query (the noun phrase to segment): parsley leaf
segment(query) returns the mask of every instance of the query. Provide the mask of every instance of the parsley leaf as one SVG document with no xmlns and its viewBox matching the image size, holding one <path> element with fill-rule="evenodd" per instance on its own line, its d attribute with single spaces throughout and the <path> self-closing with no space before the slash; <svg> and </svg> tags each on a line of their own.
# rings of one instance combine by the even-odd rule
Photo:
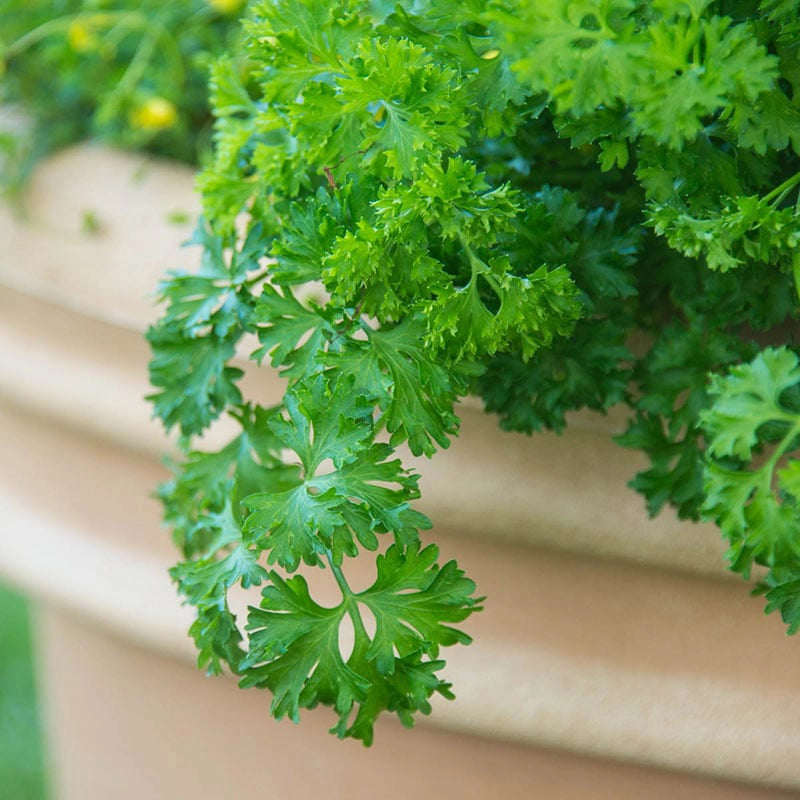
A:
<svg viewBox="0 0 800 800">
<path fill-rule="evenodd" d="M 417 498 L 417 477 L 404 471 L 399 460 L 387 461 L 392 448 L 374 442 L 373 405 L 364 394 L 354 391 L 353 381 L 344 379 L 331 387 L 322 375 L 307 384 L 300 383 L 285 398 L 287 417 L 277 416 L 270 421 L 270 427 L 282 445 L 296 454 L 302 466 L 302 473 L 292 485 L 282 492 L 255 493 L 244 500 L 250 513 L 246 522 L 250 540 L 269 553 L 269 559 L 292 571 L 303 561 L 310 565 L 319 565 L 321 556 L 330 551 L 335 563 L 340 564 L 343 556 L 357 554 L 353 534 L 365 549 L 375 550 L 378 545 L 376 533 L 392 532 L 398 541 L 406 543 L 416 540 L 418 527 L 431 527 L 427 518 L 411 509 L 408 501 Z M 325 462 L 330 462 L 333 469 L 326 469 Z M 399 488 L 387 488 L 394 483 Z"/>
<path fill-rule="evenodd" d="M 786 348 L 767 348 L 749 363 L 733 367 L 727 374 L 713 377 L 710 390 L 713 403 L 700 417 L 708 442 L 703 515 L 717 522 L 731 546 L 728 554 L 733 568 L 747 576 L 753 562 L 778 569 L 778 574 L 800 569 L 800 554 L 796 534 L 800 518 L 796 460 L 789 457 L 800 441 L 800 409 L 797 402 L 800 388 L 800 369 L 797 356 Z M 777 594 L 772 595 L 772 608 L 781 607 Z"/>
<path fill-rule="evenodd" d="M 330 356 L 325 363 L 343 374 L 352 376 L 355 390 L 362 390 L 375 398 L 383 414 L 381 421 L 391 435 L 392 445 L 407 441 L 413 454 L 433 455 L 436 445 L 445 448 L 449 446 L 449 437 L 457 433 L 458 421 L 453 409 L 457 397 L 466 393 L 466 384 L 463 376 L 438 364 L 423 347 L 425 325 L 420 315 L 408 318 L 396 327 L 377 330 L 366 327 L 367 341 L 353 340 L 341 351 Z"/>
<path fill-rule="evenodd" d="M 221 338 L 211 335 L 191 337 L 172 330 L 153 327 L 148 333 L 148 339 L 154 354 L 150 367 L 150 382 L 158 391 L 147 398 L 154 403 L 155 413 L 162 419 L 167 430 L 178 424 L 184 436 L 200 433 L 230 405 L 242 403 L 242 395 L 236 383 L 244 374 L 240 368 L 227 366 L 227 362 L 233 357 L 239 331 Z"/>
<path fill-rule="evenodd" d="M 321 702 L 334 707 L 340 719 L 333 731 L 341 737 L 352 736 L 368 744 L 372 743 L 374 721 L 382 710 L 395 711 L 406 726 L 412 724 L 414 711 L 430 712 L 429 698 L 435 691 L 451 698 L 449 687 L 434 674 L 444 665 L 436 658 L 439 646 L 470 642 L 469 636 L 445 623 L 459 623 L 480 607 L 472 596 L 475 587 L 451 561 L 441 567 L 435 563 L 439 552 L 433 545 L 422 549 L 395 544 L 377 560 L 378 575 L 374 584 L 363 592 L 351 593 L 340 570 L 336 575 L 345 593 L 341 604 L 333 608 L 323 607 L 311 597 L 307 582 L 301 575 L 285 580 L 273 572 L 270 576 L 272 584 L 264 590 L 260 608 L 251 608 L 247 627 L 250 632 L 250 649 L 242 665 L 248 669 L 241 685 L 270 688 L 274 695 L 272 710 L 277 719 L 287 715 L 298 722 L 300 708 L 312 708 Z M 342 653 L 338 631 L 346 614 L 351 618 L 355 633 L 355 645 L 349 658 Z M 363 603 L 377 620 L 375 634 L 371 637 L 366 631 L 359 608 Z"/>
</svg>

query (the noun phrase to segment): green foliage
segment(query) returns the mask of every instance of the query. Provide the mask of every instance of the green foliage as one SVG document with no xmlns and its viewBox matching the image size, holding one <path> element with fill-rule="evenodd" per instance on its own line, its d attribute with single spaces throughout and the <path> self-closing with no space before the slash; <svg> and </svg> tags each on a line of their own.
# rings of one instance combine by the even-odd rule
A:
<svg viewBox="0 0 800 800">
<path fill-rule="evenodd" d="M 245 662 L 248 669 L 241 685 L 267 687 L 273 692 L 272 712 L 278 719 L 287 715 L 298 722 L 300 707 L 311 708 L 321 702 L 333 706 L 340 719 L 332 732 L 362 740 L 368 746 L 373 740 L 373 725 L 379 713 L 386 710 L 395 712 L 403 723 L 411 726 L 414 712 L 430 713 L 429 697 L 434 691 L 450 698 L 450 687 L 434 674 L 444 663 L 436 660 L 440 645 L 469 644 L 469 636 L 445 624 L 463 621 L 477 606 L 471 596 L 476 587 L 452 561 L 440 567 L 435 563 L 439 552 L 433 544 L 420 550 L 418 544 L 405 548 L 397 543 L 377 559 L 377 577 L 372 586 L 361 592 L 351 592 L 339 570 L 335 570 L 344 594 L 340 606 L 326 608 L 313 601 L 305 579 L 299 575 L 286 580 L 271 572 L 272 585 L 263 591 L 260 607 L 250 609 L 247 628 L 250 633 L 250 652 Z M 339 642 L 339 629 L 346 614 L 351 618 L 357 640 L 349 657 L 343 655 Z M 367 608 L 375 618 L 375 633 L 370 640 L 361 615 Z"/>
<path fill-rule="evenodd" d="M 800 520 L 800 461 L 790 456 L 800 443 L 800 367 L 796 354 L 785 348 L 767 348 L 749 363 L 733 367 L 724 375 L 714 376 L 709 390 L 714 400 L 713 405 L 701 414 L 701 423 L 708 442 L 705 476 L 703 515 L 717 523 L 730 545 L 728 556 L 733 570 L 748 576 L 753 562 L 769 569 L 762 583 L 768 602 L 767 611 L 779 610 L 792 633 L 800 627 L 800 609 L 797 602 L 797 586 L 800 579 L 800 545 L 797 535 Z"/>
<path fill-rule="evenodd" d="M 657 233 L 665 235 L 671 247 L 691 257 L 703 255 L 710 269 L 724 271 L 735 268 L 746 263 L 761 263 L 772 265 L 790 261 L 800 242 L 800 222 L 793 207 L 777 208 L 772 198 L 779 201 L 800 179 L 800 172 L 765 197 L 745 196 L 724 199 L 722 209 L 704 218 L 697 218 L 670 205 L 653 204 L 650 221 Z"/>
<path fill-rule="evenodd" d="M 620 225 L 619 209 L 598 208 L 588 212 L 579 206 L 575 194 L 563 188 L 546 186 L 527 198 L 526 209 L 511 250 L 512 260 L 520 262 L 534 257 L 543 258 L 550 263 L 567 265 L 578 288 L 583 314 L 569 337 L 556 339 L 533 360 L 527 360 L 521 352 L 505 353 L 491 360 L 478 385 L 488 410 L 498 412 L 503 428 L 530 432 L 545 427 L 560 431 L 565 428 L 565 413 L 584 406 L 601 412 L 624 399 L 631 372 L 625 363 L 633 358 L 624 341 L 634 321 L 630 312 L 619 305 L 637 294 L 632 271 L 641 237 L 637 228 Z"/>
<path fill-rule="evenodd" d="M 245 27 L 246 74 L 233 58 L 218 59 L 211 75 L 216 147 L 199 180 L 207 222 L 195 239 L 206 252 L 198 275 L 172 275 L 161 288 L 166 311 L 150 332 L 155 413 L 182 433 L 186 458 L 160 492 L 184 560 L 172 571 L 182 595 L 199 610 L 192 630 L 203 666 L 215 673 L 227 666 L 246 685 L 271 690 L 273 715 L 298 720 L 300 709 L 326 704 L 339 716 L 332 732 L 371 743 L 376 716 L 390 710 L 408 725 L 435 693 L 451 697 L 439 648 L 469 641 L 456 626 L 481 606 L 472 583 L 453 562 L 439 566 L 436 547 L 420 541 L 430 522 L 414 508 L 419 479 L 402 465 L 400 446 L 431 457 L 458 433 L 457 400 L 476 391 L 510 430 L 564 429 L 569 411 L 626 403 L 633 410 L 622 444 L 646 452 L 652 465 L 632 480 L 654 514 L 669 502 L 682 516 L 714 518 L 730 541 L 732 567 L 747 575 L 751 562 L 766 565 L 769 609 L 780 609 L 792 630 L 800 626 L 795 507 L 800 471 L 788 455 L 797 446 L 798 360 L 787 348 L 760 350 L 762 341 L 782 341 L 797 314 L 800 73 L 795 3 L 660 0 L 655 3 L 487 0 L 387 4 L 345 0 L 266 0 L 254 5 Z M 267 360 L 287 382 L 283 401 L 272 410 L 246 404 L 238 387 L 248 347 L 252 363 Z M 242 431 L 218 452 L 198 451 L 191 441 L 226 412 Z M 228 590 L 264 586 L 244 629 L 228 605 Z M 353 558 L 375 560 L 374 584 L 359 593 L 350 586 Z M 316 589 L 318 570 L 326 570 L 340 593 L 333 600 Z"/>
<path fill-rule="evenodd" d="M 667 0 L 642 6 L 630 0 L 614 0 L 601 4 L 563 0 L 548 3 L 500 2 L 490 2 L 487 17 L 504 33 L 501 40 L 515 57 L 514 68 L 522 82 L 536 92 L 547 92 L 559 114 L 568 113 L 578 118 L 595 116 L 598 109 L 611 109 L 625 116 L 623 127 L 626 138 L 646 137 L 675 151 L 702 133 L 707 118 L 722 113 L 732 135 L 742 136 L 742 115 L 753 121 L 751 106 L 773 89 L 778 72 L 778 61 L 757 38 L 751 20 L 735 24 L 732 19 L 711 12 L 712 2 Z"/>
<path fill-rule="evenodd" d="M 32 637 L 32 628 L 28 602 L 24 598 L 0 583 L 0 639 L 2 643 L 0 650 L 0 783 L 8 800 L 44 800 L 50 796 L 46 766 L 48 759 L 45 749 L 36 678 L 36 665 Z"/>
<path fill-rule="evenodd" d="M 167 310 L 160 324 L 152 327 L 147 334 L 154 356 L 150 365 L 150 381 L 159 391 L 148 398 L 153 401 L 157 413 L 168 429 L 177 424 L 184 436 L 200 433 L 230 405 L 240 405 L 242 397 L 236 383 L 244 372 L 227 364 L 234 354 L 236 345 L 246 330 L 252 329 L 255 300 L 250 289 L 249 270 L 258 268 L 263 242 L 261 227 L 256 224 L 250 231 L 240 250 L 225 257 L 222 244 L 201 224 L 191 242 L 204 247 L 201 268 L 197 275 L 174 274 L 160 286 L 160 299 L 167 303 Z"/>
<path fill-rule="evenodd" d="M 163 155 L 195 163 L 209 147 L 211 120 L 207 84 L 210 60 L 236 45 L 239 34 L 238 16 L 244 12 L 245 0 L 143 0 L 0 0 L 0 105 L 18 107 L 32 131 L 0 133 L 0 188 L 13 189 L 22 181 L 36 159 L 52 149 L 92 136 L 128 148 L 146 149 Z"/>
</svg>

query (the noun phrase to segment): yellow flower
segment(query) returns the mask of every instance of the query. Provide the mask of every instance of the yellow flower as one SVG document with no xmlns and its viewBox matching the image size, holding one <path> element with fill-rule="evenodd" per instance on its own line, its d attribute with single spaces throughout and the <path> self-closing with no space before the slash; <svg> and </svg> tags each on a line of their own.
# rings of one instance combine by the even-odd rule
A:
<svg viewBox="0 0 800 800">
<path fill-rule="evenodd" d="M 245 0 L 207 0 L 208 4 L 219 13 L 226 14 L 231 14 L 240 10 L 244 4 Z"/>
<path fill-rule="evenodd" d="M 91 27 L 80 20 L 75 20 L 70 23 L 67 33 L 67 37 L 70 47 L 75 51 L 81 53 L 97 49 L 98 41 Z"/>
<path fill-rule="evenodd" d="M 130 112 L 129 119 L 132 127 L 145 131 L 156 131 L 168 129 L 174 126 L 178 118 L 178 113 L 174 104 L 163 97 L 156 96 L 150 98 L 142 103 Z"/>
</svg>

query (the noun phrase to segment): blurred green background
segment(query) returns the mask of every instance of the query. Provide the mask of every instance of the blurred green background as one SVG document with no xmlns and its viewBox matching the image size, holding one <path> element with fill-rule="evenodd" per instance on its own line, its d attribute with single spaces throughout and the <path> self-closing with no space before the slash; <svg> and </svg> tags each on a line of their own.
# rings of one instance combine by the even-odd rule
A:
<svg viewBox="0 0 800 800">
<path fill-rule="evenodd" d="M 34 672 L 29 611 L 25 599 L 0 583 L 0 698 L 0 796 L 4 800 L 44 800 L 47 796 L 41 729 Z"/>
</svg>

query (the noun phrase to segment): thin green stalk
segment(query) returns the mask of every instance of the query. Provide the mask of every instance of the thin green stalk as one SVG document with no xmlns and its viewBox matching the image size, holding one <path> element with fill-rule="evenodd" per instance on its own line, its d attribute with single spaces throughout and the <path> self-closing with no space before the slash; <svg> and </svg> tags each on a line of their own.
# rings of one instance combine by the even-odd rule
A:
<svg viewBox="0 0 800 800">
<path fill-rule="evenodd" d="M 137 84 L 146 70 L 149 61 L 155 49 L 156 37 L 152 32 L 148 32 L 141 40 L 134 55 L 119 82 L 109 98 L 108 103 L 112 104 L 117 98 L 124 98 Z"/>
<path fill-rule="evenodd" d="M 164 51 L 170 61 L 174 77 L 175 84 L 184 84 L 186 77 L 186 73 L 183 64 L 182 56 L 178 45 L 175 39 L 163 23 L 157 22 L 154 27 L 164 46 Z"/>
<path fill-rule="evenodd" d="M 258 283 L 263 280 L 268 276 L 270 272 L 270 268 L 265 268 L 249 278 L 244 282 L 244 286 L 250 287 Z"/>
<path fill-rule="evenodd" d="M 84 21 L 102 26 L 114 23 L 105 34 L 115 45 L 125 34 L 126 30 L 142 28 L 144 35 L 135 54 L 112 97 L 127 90 L 129 85 L 138 82 L 145 69 L 155 47 L 155 40 L 161 40 L 173 71 L 176 83 L 182 83 L 185 79 L 185 72 L 180 51 L 173 37 L 162 23 L 152 21 L 139 12 L 123 11 L 91 11 L 65 15 L 43 23 L 22 36 L 6 48 L 3 55 L 6 60 L 10 59 L 51 36 L 66 32 L 73 23 Z"/>
<path fill-rule="evenodd" d="M 161 41 L 166 56 L 170 61 L 175 83 L 182 83 L 185 79 L 185 71 L 180 51 L 175 39 L 164 24 L 158 20 L 152 21 L 139 12 L 129 12 L 115 25 L 106 32 L 103 37 L 105 41 L 115 46 L 124 38 L 128 31 L 141 29 L 145 35 L 149 35 Z"/>
<path fill-rule="evenodd" d="M 783 456 L 800 433 L 800 422 L 795 415 L 787 415 L 784 417 L 787 421 L 794 420 L 792 426 L 779 444 L 769 458 L 758 471 L 760 479 L 760 489 L 766 493 L 770 493 L 773 480 L 774 472 L 779 460 Z"/>
<path fill-rule="evenodd" d="M 353 596 L 353 593 L 349 586 L 341 568 L 334 563 L 331 550 L 326 550 L 326 558 L 339 587 L 344 597 L 349 598 Z"/>
<path fill-rule="evenodd" d="M 800 251 L 796 251 L 793 255 L 792 264 L 794 281 L 797 295 L 800 301 Z"/>
<path fill-rule="evenodd" d="M 56 18 L 41 24 L 10 44 L 3 54 L 7 60 L 13 57 L 50 36 L 67 30 L 72 23 L 84 19 L 92 19 L 103 18 L 103 20 L 119 17 L 129 16 L 131 12 L 81 12 Z"/>
<path fill-rule="evenodd" d="M 770 192 L 762 198 L 765 202 L 770 203 L 774 200 L 780 202 L 788 191 L 789 191 L 800 182 L 800 170 L 792 176 Z"/>
<path fill-rule="evenodd" d="M 495 293 L 500 301 L 502 302 L 504 298 L 499 284 L 495 277 L 491 273 L 488 266 L 477 256 L 469 244 L 460 236 L 460 240 L 470 263 L 472 273 L 469 286 L 470 284 L 475 290 L 477 287 L 477 278 L 479 275 L 484 278 Z"/>
<path fill-rule="evenodd" d="M 359 611 L 357 599 L 355 594 L 350 587 L 340 567 L 335 564 L 330 550 L 326 550 L 326 558 L 343 596 L 343 601 L 346 611 L 350 616 L 354 626 L 356 641 L 367 641 L 369 638 L 362 618 Z"/>
</svg>

